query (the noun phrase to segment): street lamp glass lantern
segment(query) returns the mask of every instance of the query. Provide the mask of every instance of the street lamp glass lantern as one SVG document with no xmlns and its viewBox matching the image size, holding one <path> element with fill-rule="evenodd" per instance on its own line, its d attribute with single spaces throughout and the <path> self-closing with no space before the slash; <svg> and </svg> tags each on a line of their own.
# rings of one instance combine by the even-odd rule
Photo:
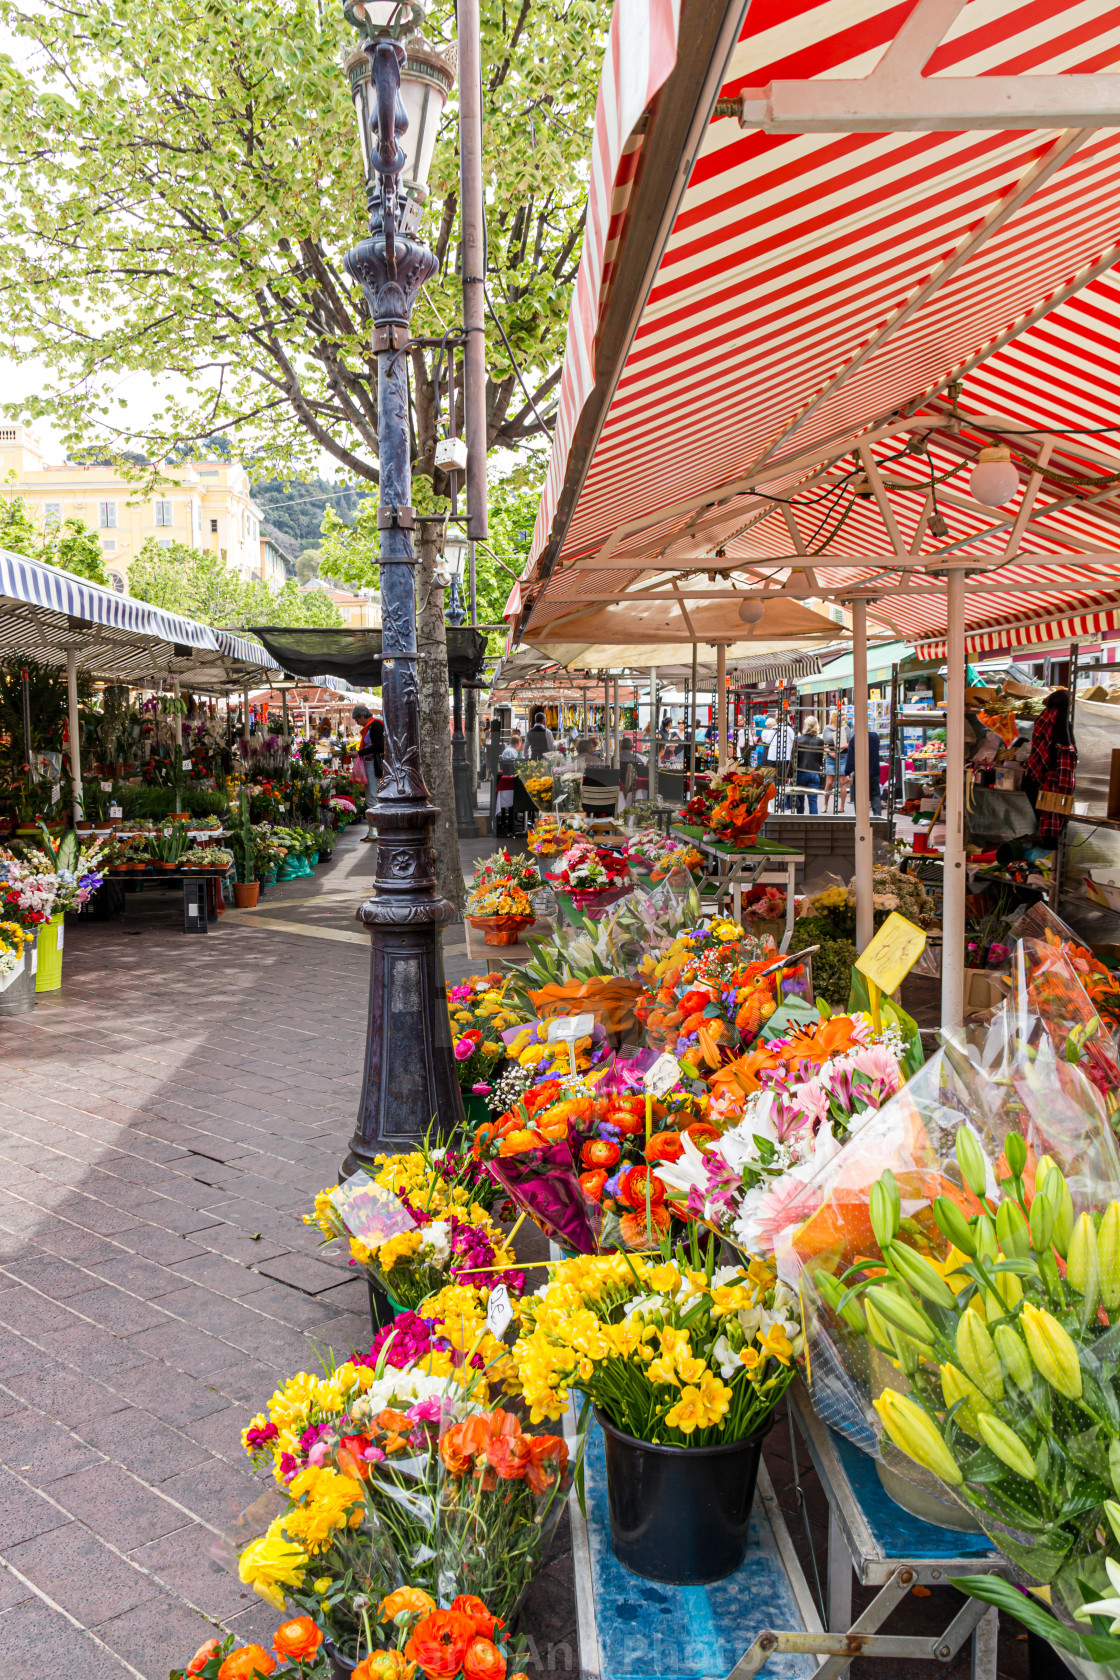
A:
<svg viewBox="0 0 1120 1680">
<path fill-rule="evenodd" d="M 427 194 L 427 186 L 440 120 L 455 80 L 456 59 L 455 48 L 436 47 L 419 36 L 405 42 L 406 60 L 401 70 L 398 109 L 398 141 L 407 156 L 399 181 L 411 205 L 414 225 Z M 367 50 L 360 48 L 347 56 L 346 69 L 358 125 L 363 167 L 368 187 L 377 187 L 380 178 L 373 162 L 377 116 L 377 100 Z"/>
</svg>

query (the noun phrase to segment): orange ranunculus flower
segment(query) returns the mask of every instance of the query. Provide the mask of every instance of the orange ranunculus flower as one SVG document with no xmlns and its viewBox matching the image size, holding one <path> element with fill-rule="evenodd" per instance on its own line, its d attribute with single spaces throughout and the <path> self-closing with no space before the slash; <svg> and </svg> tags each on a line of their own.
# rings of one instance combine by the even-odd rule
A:
<svg viewBox="0 0 1120 1680">
<path fill-rule="evenodd" d="M 583 1145 L 581 1153 L 581 1163 L 586 1169 L 603 1168 L 610 1169 L 620 1160 L 621 1151 L 617 1145 L 605 1139 L 591 1139 Z"/>
<path fill-rule="evenodd" d="M 207 1662 L 219 1652 L 221 1642 L 216 1638 L 212 1638 L 199 1647 L 199 1648 L 186 1666 L 185 1672 L 189 1674 L 199 1674 Z"/>
<path fill-rule="evenodd" d="M 282 1659 L 300 1661 L 312 1658 L 322 1643 L 323 1636 L 312 1618 L 305 1615 L 283 1623 L 276 1631 L 273 1640 L 273 1650 Z"/>
<path fill-rule="evenodd" d="M 391 1408 L 384 1408 L 374 1419 L 375 1424 L 380 1428 L 406 1437 L 411 1434 L 415 1426 L 412 1420 L 404 1412 Z"/>
<path fill-rule="evenodd" d="M 337 1466 L 341 1474 L 359 1482 L 370 1473 L 370 1464 L 366 1461 L 357 1459 L 347 1447 L 340 1446 L 336 1454 Z"/>
<path fill-rule="evenodd" d="M 420 1667 L 429 1680 L 454 1680 L 462 1667 L 469 1645 L 475 1637 L 474 1624 L 470 1616 L 451 1610 L 436 1610 L 422 1619 L 415 1627 L 404 1648 L 405 1656 Z"/>
<path fill-rule="evenodd" d="M 542 1145 L 544 1141 L 540 1133 L 526 1128 L 519 1128 L 503 1138 L 499 1147 L 499 1156 L 507 1157 L 527 1152 Z"/>
<path fill-rule="evenodd" d="M 476 1634 L 481 1637 L 492 1639 L 496 1630 L 504 1629 L 505 1623 L 491 1613 L 480 1598 L 474 1595 L 460 1595 L 453 1599 L 450 1608 L 471 1617 L 474 1623 Z"/>
<path fill-rule="evenodd" d="M 463 1674 L 466 1680 L 504 1680 L 506 1660 L 495 1644 L 489 1638 L 475 1637 L 470 1643 L 463 1661 Z"/>
<path fill-rule="evenodd" d="M 428 1616 L 435 1608 L 435 1602 L 430 1595 L 421 1589 L 409 1586 L 402 1586 L 392 1592 L 381 1602 L 378 1613 L 381 1620 L 390 1621 L 403 1612 Z"/>
<path fill-rule="evenodd" d="M 394 1649 L 372 1651 L 352 1672 L 351 1680 L 412 1680 L 416 1670 L 416 1665 L 407 1661 L 402 1652 Z"/>
<path fill-rule="evenodd" d="M 671 1130 L 652 1133 L 645 1147 L 646 1160 L 652 1163 L 663 1162 L 672 1163 L 680 1159 L 683 1152 L 683 1146 L 679 1132 Z"/>
<path fill-rule="evenodd" d="M 500 1436 L 486 1447 L 486 1460 L 503 1480 L 519 1480 L 525 1477 L 531 1459 L 531 1450 L 528 1437 L 520 1434 Z"/>
<path fill-rule="evenodd" d="M 267 1677 L 275 1671 L 276 1665 L 274 1660 L 261 1645 L 253 1643 L 232 1650 L 223 1662 L 219 1671 L 219 1680 L 254 1680 L 258 1676 Z"/>
<path fill-rule="evenodd" d="M 719 1129 L 708 1121 L 696 1120 L 685 1126 L 684 1132 L 699 1148 L 705 1143 L 714 1140 L 720 1136 Z"/>
<path fill-rule="evenodd" d="M 568 1462 L 568 1450 L 565 1440 L 554 1435 L 544 1434 L 527 1437 L 530 1448 L 530 1460 L 526 1473 L 526 1479 L 533 1492 L 539 1495 L 544 1493 L 552 1485 L 556 1475 L 563 1472 Z"/>
<path fill-rule="evenodd" d="M 601 1201 L 603 1190 L 609 1176 L 605 1169 L 595 1169 L 579 1173 L 579 1184 L 585 1196 L 592 1202 L 597 1204 Z"/>
<path fill-rule="evenodd" d="M 623 1215 L 620 1220 L 620 1233 L 625 1244 L 630 1250 L 641 1250 L 655 1246 L 670 1228 L 670 1214 L 664 1205 L 652 1205 L 649 1210 L 649 1224 L 647 1225 L 646 1209 L 643 1205 L 640 1211 L 633 1211 Z"/>
<path fill-rule="evenodd" d="M 622 1175 L 619 1185 L 619 1200 L 637 1210 L 644 1210 L 648 1199 L 653 1206 L 665 1202 L 665 1187 L 661 1180 L 655 1176 L 647 1166 L 637 1165 L 630 1168 Z"/>
</svg>

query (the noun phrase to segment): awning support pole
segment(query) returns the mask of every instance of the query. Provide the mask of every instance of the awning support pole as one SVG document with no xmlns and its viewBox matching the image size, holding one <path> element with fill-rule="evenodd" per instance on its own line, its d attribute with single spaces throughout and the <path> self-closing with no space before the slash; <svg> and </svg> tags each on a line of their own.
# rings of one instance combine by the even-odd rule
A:
<svg viewBox="0 0 1120 1680">
<path fill-rule="evenodd" d="M 726 664 L 726 644 L 720 642 L 717 646 L 717 716 L 718 746 L 717 767 L 720 774 L 724 772 L 727 766 L 728 709 L 727 704 Z"/>
<path fill-rule="evenodd" d="M 696 736 L 698 665 L 698 643 L 693 639 L 692 648 L 692 663 L 690 697 L 688 751 L 686 761 L 689 773 L 688 796 L 690 800 L 695 796 L 696 762 Z"/>
<path fill-rule="evenodd" d="M 84 818 L 84 809 L 79 739 L 79 721 L 77 679 L 77 650 L 69 650 L 66 655 L 66 664 L 69 724 L 69 747 L 72 784 L 72 816 L 75 824 Z"/>
<path fill-rule="evenodd" d="M 648 797 L 651 802 L 656 802 L 658 797 L 658 715 L 659 709 L 657 667 L 651 667 L 649 671 L 650 693 L 648 773 Z"/>
<path fill-rule="evenodd" d="M 965 573 L 950 569 L 947 580 L 946 786 L 945 805 L 946 839 L 944 844 L 942 938 L 942 1027 L 958 1025 L 964 1014 L 964 961 L 966 905 L 966 878 L 964 848 L 964 704 L 966 681 L 965 630 L 964 613 Z"/>
<path fill-rule="evenodd" d="M 182 719 L 177 704 L 173 719 L 173 736 L 176 754 L 175 813 L 182 812 L 181 788 L 179 778 L 181 771 L 182 741 Z M 174 699 L 178 702 L 180 695 L 180 687 L 179 680 L 176 675 L 172 680 L 172 691 Z"/>
<path fill-rule="evenodd" d="M 873 933 L 873 840 L 871 826 L 871 792 L 869 776 L 867 601 L 857 600 L 853 604 L 853 666 L 855 831 L 856 946 L 861 952 L 871 940 Z"/>
<path fill-rule="evenodd" d="M 614 769 L 620 769 L 620 736 L 619 697 L 619 680 L 617 676 L 613 679 L 613 722 L 611 763 Z"/>
<path fill-rule="evenodd" d="M 283 735 L 286 742 L 290 738 L 290 733 L 287 689 L 281 690 L 282 698 L 282 720 Z"/>
</svg>

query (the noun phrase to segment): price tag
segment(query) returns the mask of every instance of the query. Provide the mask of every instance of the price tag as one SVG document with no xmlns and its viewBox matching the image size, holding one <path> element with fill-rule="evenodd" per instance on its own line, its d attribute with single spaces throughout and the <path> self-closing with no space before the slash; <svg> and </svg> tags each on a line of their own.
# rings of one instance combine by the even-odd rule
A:
<svg viewBox="0 0 1120 1680">
<path fill-rule="evenodd" d="M 182 769 L 185 771 L 192 769 L 193 765 L 193 760 L 189 757 L 184 757 L 182 761 Z"/>
<path fill-rule="evenodd" d="M 99 785 L 102 792 L 111 793 L 113 785 L 112 781 L 101 780 Z"/>
<path fill-rule="evenodd" d="M 644 1075 L 643 1084 L 648 1094 L 655 1099 L 661 1098 L 678 1083 L 681 1077 L 680 1063 L 671 1054 L 663 1053 Z"/>
<path fill-rule="evenodd" d="M 115 803 L 110 805 L 109 810 L 109 815 L 111 819 L 121 819 L 123 815 L 122 807 Z"/>
<path fill-rule="evenodd" d="M 894 993 L 923 952 L 926 944 L 926 933 L 895 911 L 887 919 L 864 950 L 856 959 L 854 966 L 884 994 Z"/>
<path fill-rule="evenodd" d="M 491 1292 L 487 1303 L 486 1318 L 487 1327 L 496 1338 L 500 1338 L 513 1317 L 513 1313 L 506 1284 L 498 1284 Z"/>
<path fill-rule="evenodd" d="M 61 795 L 60 785 L 56 784 L 52 784 L 51 793 L 51 801 L 52 805 L 59 802 Z"/>
<path fill-rule="evenodd" d="M 547 1038 L 550 1043 L 567 1043 L 571 1075 L 575 1076 L 577 1072 L 575 1045 L 578 1040 L 591 1034 L 595 1024 L 595 1017 L 590 1012 L 573 1017 L 564 1017 L 551 1020 L 548 1025 Z"/>
</svg>

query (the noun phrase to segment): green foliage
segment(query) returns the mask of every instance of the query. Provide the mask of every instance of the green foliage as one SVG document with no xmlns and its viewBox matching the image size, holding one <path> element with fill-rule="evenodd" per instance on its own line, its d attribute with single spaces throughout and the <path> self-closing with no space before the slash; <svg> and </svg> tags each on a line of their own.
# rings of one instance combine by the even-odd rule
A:
<svg viewBox="0 0 1120 1680">
<path fill-rule="evenodd" d="M 72 517 L 41 532 L 32 518 L 22 497 L 15 496 L 9 501 L 0 502 L 0 547 L 80 576 L 96 584 L 109 588 L 111 580 L 103 562 L 100 542 L 96 533 L 85 526 L 79 518 Z"/>
<path fill-rule="evenodd" d="M 253 831 L 247 794 L 242 790 L 236 807 L 232 809 L 227 821 L 227 827 L 230 832 L 230 846 L 236 860 L 238 881 L 245 883 L 255 880 L 256 840 Z"/>
<path fill-rule="evenodd" d="M 803 925 L 800 921 L 797 925 L 797 943 L 799 947 L 819 941 L 820 949 L 812 955 L 812 972 L 814 992 L 818 1001 L 822 998 L 835 1008 L 843 1010 L 847 1005 L 852 973 L 852 966 L 858 953 L 855 944 L 849 940 L 803 934 Z"/>
<path fill-rule="evenodd" d="M 14 660 L 0 670 L 0 736 L 9 737 L 11 757 L 23 763 L 25 746 L 21 672 L 26 668 L 28 679 L 32 751 L 60 751 L 62 746 L 63 726 L 68 714 L 68 697 L 65 667 L 47 664 L 30 658 Z M 87 698 L 91 691 L 89 677 L 79 673 L 79 695 Z"/>
<path fill-rule="evenodd" d="M 365 235 L 365 198 L 352 107 L 337 55 L 357 42 L 337 7 L 290 0 L 281 16 L 263 0 L 172 0 L 155 9 L 133 0 L 93 0 L 77 10 L 0 0 L 0 19 L 19 49 L 0 63 L 0 148 L 8 190 L 0 207 L 0 277 L 5 297 L 0 353 L 44 368 L 36 394 L 8 411 L 50 417 L 70 446 L 139 444 L 152 459 L 206 435 L 227 438 L 263 474 L 311 476 L 324 449 L 353 479 L 376 482 L 376 421 L 366 306 L 340 265 L 343 253 Z M 482 0 L 488 287 L 546 426 L 554 411 L 570 291 L 580 253 L 592 123 L 609 0 Z M 438 138 L 423 229 L 441 263 L 414 312 L 414 333 L 437 336 L 459 318 L 456 102 L 451 99 Z M 514 447 L 542 432 L 493 323 L 487 319 L 489 447 Z M 418 470 L 431 474 L 437 428 L 431 379 L 434 351 L 411 354 Z M 132 423 L 114 389 L 130 373 L 176 378 L 150 425 Z M 453 0 L 435 0 L 426 29 L 437 41 L 453 34 Z"/>
<path fill-rule="evenodd" d="M 134 597 L 215 626 L 242 628 L 258 625 L 307 625 L 327 627 L 341 625 L 343 619 L 323 589 L 302 594 L 291 579 L 277 590 L 257 579 L 244 580 L 218 552 L 193 549 L 179 542 L 164 546 L 149 538 L 130 565 L 129 584 Z"/>
<path fill-rule="evenodd" d="M 316 546 L 325 509 L 329 506 L 345 521 L 353 518 L 361 492 L 351 485 L 334 483 L 317 476 L 313 478 L 269 478 L 254 482 L 252 489 L 253 498 L 262 509 L 267 523 L 292 542 L 297 550 L 303 551 Z"/>
</svg>

